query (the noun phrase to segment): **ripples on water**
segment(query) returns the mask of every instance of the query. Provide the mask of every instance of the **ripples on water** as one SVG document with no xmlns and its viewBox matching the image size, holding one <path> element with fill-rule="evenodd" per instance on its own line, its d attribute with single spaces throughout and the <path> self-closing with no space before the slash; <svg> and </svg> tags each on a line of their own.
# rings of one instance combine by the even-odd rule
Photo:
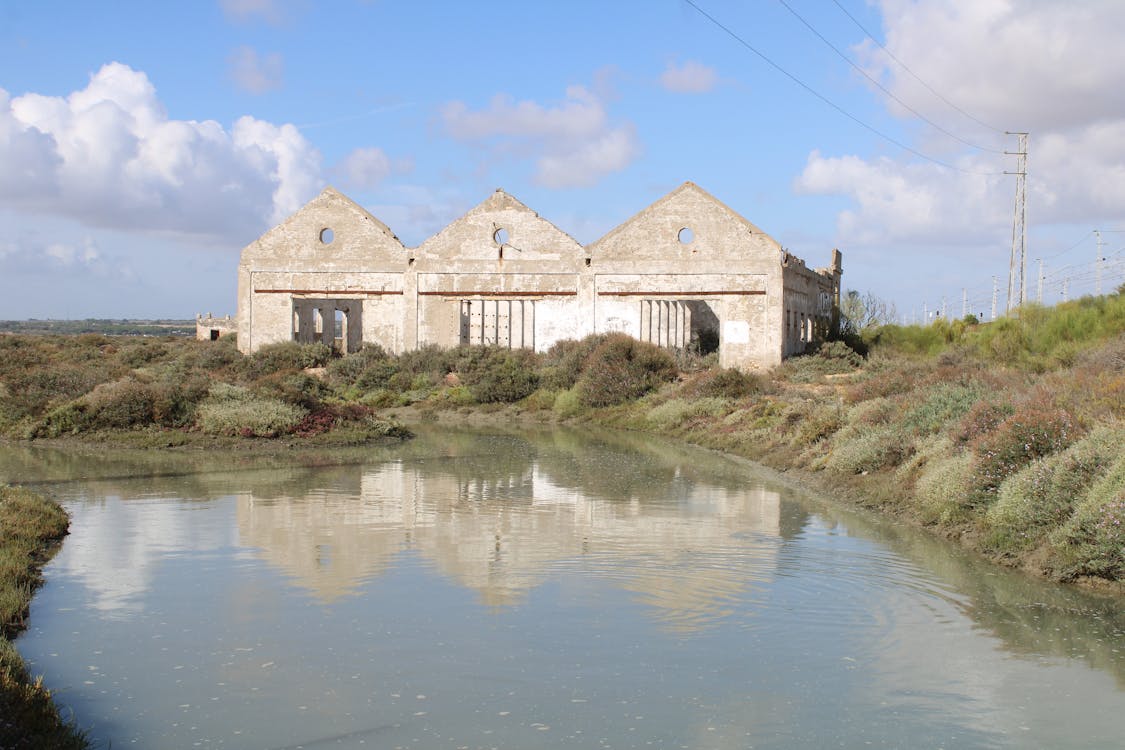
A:
<svg viewBox="0 0 1125 750">
<path fill-rule="evenodd" d="M 173 747 L 974 747 L 1110 747 L 1125 735 L 1121 607 L 985 567 L 931 539 L 797 494 L 721 457 L 628 436 L 492 436 L 446 431 L 425 435 L 397 452 L 381 449 L 362 464 L 311 469 L 168 471 L 165 478 L 66 481 L 51 485 L 73 514 L 72 532 L 33 604 L 32 629 L 17 644 L 83 725 L 114 746 Z M 91 471 L 51 458 L 51 471 Z M 34 461 L 19 458 L 25 476 Z"/>
</svg>

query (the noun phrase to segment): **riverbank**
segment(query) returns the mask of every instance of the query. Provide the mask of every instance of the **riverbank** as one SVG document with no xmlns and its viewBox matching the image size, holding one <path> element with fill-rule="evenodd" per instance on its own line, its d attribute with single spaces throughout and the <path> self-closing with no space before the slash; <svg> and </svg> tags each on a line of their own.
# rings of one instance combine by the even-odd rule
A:
<svg viewBox="0 0 1125 750">
<path fill-rule="evenodd" d="M 49 692 L 37 678 L 32 678 L 11 640 L 25 627 L 29 604 L 35 590 L 42 582 L 40 571 L 57 550 L 67 532 L 68 518 L 62 508 L 48 499 L 24 489 L 0 486 L 0 654 L 0 747 L 8 749 L 61 750 L 87 748 L 88 744 L 82 732 L 60 716 Z"/>
<path fill-rule="evenodd" d="M 557 343 L 546 353 L 488 347 L 427 348 L 392 356 L 375 345 L 343 358 L 324 345 L 276 344 L 244 357 L 227 338 L 216 342 L 111 339 L 105 336 L 0 338 L 0 434 L 21 442 L 60 440 L 190 451 L 201 446 L 216 452 L 300 450 L 308 446 L 361 445 L 408 436 L 395 415 L 424 419 L 455 415 L 460 419 L 592 423 L 673 437 L 797 473 L 823 491 L 910 521 L 997 561 L 1053 580 L 1120 589 L 1125 576 L 1125 297 L 1118 293 L 1044 308 L 1025 307 L 1015 316 L 979 326 L 973 319 L 910 327 L 886 326 L 830 343 L 767 372 L 746 373 L 718 368 L 713 358 L 674 352 L 612 333 Z"/>
</svg>

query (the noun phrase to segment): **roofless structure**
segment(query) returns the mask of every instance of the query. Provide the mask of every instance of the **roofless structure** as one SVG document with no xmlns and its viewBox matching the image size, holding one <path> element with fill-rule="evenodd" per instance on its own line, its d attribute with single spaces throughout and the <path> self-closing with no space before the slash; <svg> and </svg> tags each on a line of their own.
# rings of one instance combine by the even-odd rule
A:
<svg viewBox="0 0 1125 750">
<path fill-rule="evenodd" d="M 689 181 L 586 247 L 501 189 L 416 248 L 406 248 L 389 227 L 332 187 L 242 250 L 238 288 L 238 344 L 246 354 L 276 341 L 324 342 L 348 353 L 373 343 L 395 354 L 427 345 L 481 344 L 546 350 L 557 341 L 619 331 L 664 347 L 718 350 L 721 366 L 748 370 L 772 367 L 827 333 L 840 290 L 841 255 L 833 249 L 829 268 L 811 270 L 765 232 Z"/>
</svg>

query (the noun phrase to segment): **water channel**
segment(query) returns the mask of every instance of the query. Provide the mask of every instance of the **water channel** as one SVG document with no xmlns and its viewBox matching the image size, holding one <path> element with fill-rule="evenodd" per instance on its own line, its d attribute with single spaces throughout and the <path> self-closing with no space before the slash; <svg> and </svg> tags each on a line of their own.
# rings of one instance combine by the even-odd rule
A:
<svg viewBox="0 0 1125 750">
<path fill-rule="evenodd" d="M 833 504 L 743 462 L 638 435 L 565 431 L 476 432 L 427 428 L 407 444 L 366 449 L 343 463 L 310 467 L 299 460 L 198 454 L 151 458 L 10 448 L 0 452 L 0 480 L 36 486 L 60 499 L 72 515 L 71 535 L 45 572 L 47 581 L 32 603 L 31 627 L 15 645 L 100 746 L 154 748 L 929 748 L 1120 747 L 1125 737 L 1125 609 L 1122 604 L 997 569 L 922 533 Z"/>
</svg>

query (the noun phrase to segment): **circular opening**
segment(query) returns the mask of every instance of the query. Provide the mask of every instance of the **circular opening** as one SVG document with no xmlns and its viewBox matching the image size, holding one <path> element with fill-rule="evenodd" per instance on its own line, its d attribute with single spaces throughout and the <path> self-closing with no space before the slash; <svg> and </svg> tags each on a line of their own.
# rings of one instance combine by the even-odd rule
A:
<svg viewBox="0 0 1125 750">
<path fill-rule="evenodd" d="M 330 228 L 325 228 L 320 231 L 319 238 L 322 244 L 329 244 L 333 241 L 334 237 L 334 231 Z"/>
<path fill-rule="evenodd" d="M 508 244 L 509 240 L 509 233 L 507 229 L 503 228 L 499 228 L 494 232 L 493 237 L 494 240 L 497 244 L 502 246 Z"/>
<path fill-rule="evenodd" d="M 691 243 L 694 239 L 694 233 L 692 229 L 685 227 L 680 229 L 677 236 L 680 243 L 686 245 Z"/>
</svg>

